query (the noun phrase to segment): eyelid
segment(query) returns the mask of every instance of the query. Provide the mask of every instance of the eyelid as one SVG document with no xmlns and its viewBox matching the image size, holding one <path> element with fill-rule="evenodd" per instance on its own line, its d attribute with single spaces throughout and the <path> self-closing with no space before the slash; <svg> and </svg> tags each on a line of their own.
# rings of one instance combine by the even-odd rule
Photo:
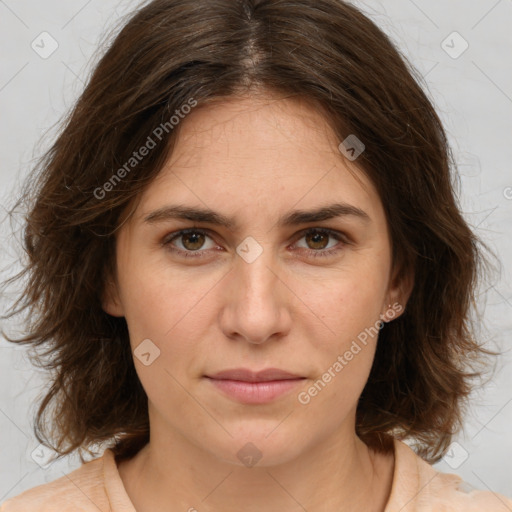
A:
<svg viewBox="0 0 512 512">
<path fill-rule="evenodd" d="M 334 256 L 344 249 L 346 245 L 350 245 L 351 241 L 347 235 L 343 232 L 336 230 L 319 226 L 313 226 L 302 230 L 296 234 L 294 244 L 310 232 L 317 232 L 325 234 L 339 242 L 339 243 L 329 249 L 316 250 L 304 248 L 300 248 L 300 249 L 309 253 L 313 258 Z"/>
<path fill-rule="evenodd" d="M 172 246 L 171 242 L 180 237 L 189 233 L 200 233 L 214 240 L 214 236 L 212 236 L 212 233 L 208 228 L 192 227 L 190 228 L 186 228 L 170 233 L 163 238 L 161 245 L 165 247 L 167 246 L 171 246 L 173 252 L 191 254 L 197 254 L 204 253 L 208 250 L 203 249 L 199 249 L 196 251 L 185 251 L 176 247 Z"/>
<path fill-rule="evenodd" d="M 350 238 L 345 232 L 334 229 L 328 228 L 321 226 L 313 226 L 311 227 L 305 228 L 296 233 L 294 236 L 297 239 L 299 239 L 309 232 L 317 232 L 329 234 L 330 236 L 346 243 L 350 243 Z"/>
<path fill-rule="evenodd" d="M 194 227 L 186 228 L 170 233 L 163 238 L 161 245 L 165 247 L 170 246 L 172 252 L 182 254 L 186 257 L 202 257 L 212 249 L 199 249 L 196 251 L 186 251 L 172 246 L 171 242 L 183 235 L 190 233 L 200 233 L 214 240 L 213 232 L 209 228 Z M 294 241 L 292 245 L 295 244 L 309 232 L 317 232 L 326 234 L 340 242 L 343 246 L 348 245 L 352 242 L 346 233 L 336 230 L 320 226 L 312 226 L 301 230 L 294 235 Z M 315 249 L 299 248 L 299 249 L 307 252 L 314 257 L 322 256 L 326 257 L 338 253 L 342 248 L 336 246 L 329 249 L 313 250 Z"/>
</svg>

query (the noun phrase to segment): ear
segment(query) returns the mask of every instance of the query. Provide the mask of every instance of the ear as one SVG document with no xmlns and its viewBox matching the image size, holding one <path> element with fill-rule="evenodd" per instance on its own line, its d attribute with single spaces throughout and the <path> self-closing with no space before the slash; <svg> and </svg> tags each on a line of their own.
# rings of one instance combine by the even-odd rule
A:
<svg viewBox="0 0 512 512">
<path fill-rule="evenodd" d="M 105 283 L 104 288 L 102 295 L 102 309 L 111 316 L 120 317 L 124 317 L 124 309 L 121 302 L 119 295 L 118 285 L 112 277 L 107 278 Z"/>
<path fill-rule="evenodd" d="M 389 322 L 401 316 L 405 310 L 408 301 L 414 286 L 414 270 L 412 266 L 407 269 L 395 269 L 391 278 L 385 301 L 383 304 L 381 314 L 381 319 L 385 322 Z"/>
</svg>

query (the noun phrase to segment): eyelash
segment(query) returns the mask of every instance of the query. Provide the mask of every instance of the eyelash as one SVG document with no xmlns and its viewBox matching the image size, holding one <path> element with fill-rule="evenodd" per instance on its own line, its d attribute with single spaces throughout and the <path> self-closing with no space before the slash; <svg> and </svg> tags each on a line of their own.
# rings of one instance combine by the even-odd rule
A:
<svg viewBox="0 0 512 512">
<path fill-rule="evenodd" d="M 180 237 L 192 233 L 198 233 L 212 238 L 208 231 L 200 228 L 189 228 L 169 234 L 163 241 L 162 245 L 170 248 L 171 251 L 177 254 L 186 257 L 199 258 L 208 256 L 205 254 L 206 250 L 188 251 L 184 251 L 171 245 L 171 242 Z M 342 233 L 326 228 L 310 228 L 300 233 L 302 235 L 296 241 L 311 233 L 319 233 L 333 238 L 342 243 L 342 246 L 349 243 L 346 238 Z M 329 257 L 339 252 L 344 247 L 334 246 L 336 247 L 326 250 L 323 249 L 319 250 L 304 249 L 314 257 Z"/>
</svg>

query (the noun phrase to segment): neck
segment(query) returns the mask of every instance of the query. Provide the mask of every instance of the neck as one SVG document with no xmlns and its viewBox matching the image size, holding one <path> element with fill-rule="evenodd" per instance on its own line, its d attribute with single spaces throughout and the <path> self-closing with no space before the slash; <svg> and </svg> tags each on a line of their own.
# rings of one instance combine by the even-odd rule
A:
<svg viewBox="0 0 512 512">
<path fill-rule="evenodd" d="M 161 512 L 175 510 L 193 512 L 278 511 L 283 512 L 305 510 L 320 512 L 364 510 L 382 512 L 388 499 L 392 482 L 394 456 L 376 453 L 368 448 L 355 434 L 349 436 L 343 429 L 285 462 L 275 465 L 264 465 L 264 453 L 260 463 L 250 467 L 226 462 L 188 442 L 178 433 L 160 432 L 152 426 L 150 442 L 133 458 L 119 464 L 119 471 L 128 494 L 138 512 Z"/>
</svg>

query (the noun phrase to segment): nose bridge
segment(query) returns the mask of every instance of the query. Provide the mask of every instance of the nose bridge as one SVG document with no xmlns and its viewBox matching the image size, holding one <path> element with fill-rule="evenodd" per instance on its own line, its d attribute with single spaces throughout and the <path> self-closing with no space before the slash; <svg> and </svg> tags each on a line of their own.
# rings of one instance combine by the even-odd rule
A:
<svg viewBox="0 0 512 512">
<path fill-rule="evenodd" d="M 271 300 L 273 295 L 271 292 L 276 290 L 276 285 L 279 280 L 275 272 L 271 270 L 275 262 L 274 256 L 269 246 L 264 247 L 262 244 L 251 237 L 247 237 L 238 245 L 237 250 L 238 258 L 235 265 L 236 280 L 240 285 L 242 289 L 242 295 L 251 301 L 259 302 L 264 301 Z"/>
<path fill-rule="evenodd" d="M 225 298 L 225 309 L 222 316 L 223 328 L 228 337 L 237 336 L 253 343 L 262 343 L 276 333 L 282 333 L 289 329 L 289 315 L 286 310 L 285 298 L 280 285 L 280 278 L 275 269 L 275 258 L 271 249 L 248 237 L 237 248 L 238 256 L 235 261 Z"/>
</svg>

